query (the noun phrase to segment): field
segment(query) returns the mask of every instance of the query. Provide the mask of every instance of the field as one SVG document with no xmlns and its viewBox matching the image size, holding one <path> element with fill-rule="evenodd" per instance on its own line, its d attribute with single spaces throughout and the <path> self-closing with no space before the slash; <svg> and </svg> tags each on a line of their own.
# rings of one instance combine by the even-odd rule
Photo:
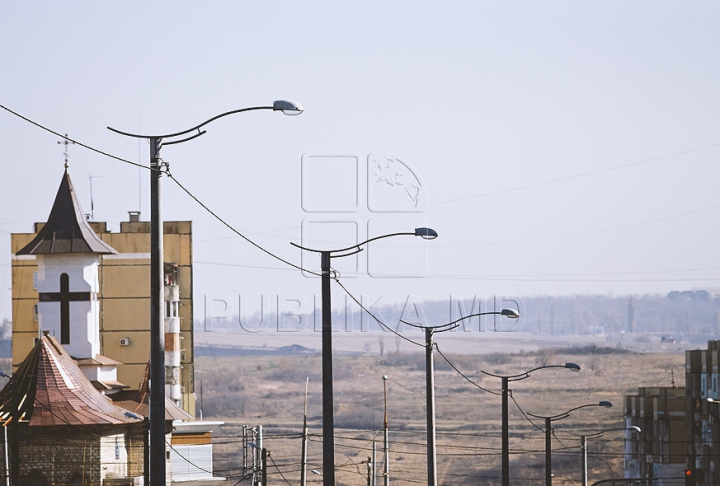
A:
<svg viewBox="0 0 720 486">
<path fill-rule="evenodd" d="M 498 393 L 501 380 L 483 375 L 479 371 L 511 375 L 542 365 L 576 362 L 583 368 L 579 373 L 560 368 L 536 371 L 528 379 L 511 383 L 510 420 L 511 484 L 544 484 L 544 421 L 526 418 L 520 410 L 539 415 L 554 415 L 577 406 L 607 400 L 615 405 L 610 409 L 595 407 L 578 410 L 565 419 L 553 422 L 553 462 L 554 484 L 580 484 L 581 469 L 580 434 L 588 435 L 601 430 L 623 427 L 623 394 L 636 392 L 638 386 L 670 386 L 673 379 L 682 387 L 684 380 L 684 355 L 676 344 L 655 354 L 611 347 L 562 342 L 563 347 L 551 348 L 545 343 L 525 343 L 525 350 L 515 335 L 514 343 L 501 346 L 514 352 L 506 354 L 494 352 L 495 345 L 483 350 L 484 354 L 460 354 L 439 339 L 441 351 L 464 376 L 450 366 L 441 354 L 435 353 L 438 480 L 441 485 L 500 484 L 501 396 L 481 390 L 477 385 Z M 322 419 L 321 358 L 315 351 L 307 354 L 267 356 L 206 356 L 197 358 L 196 392 L 202 383 L 203 419 L 227 422 L 214 433 L 216 474 L 227 477 L 226 486 L 238 483 L 247 471 L 243 471 L 242 426 L 263 425 L 264 446 L 269 452 L 268 483 L 299 485 L 305 384 L 309 377 L 309 422 L 308 484 L 321 484 L 322 478 L 309 470 L 322 471 Z M 366 485 L 368 467 L 365 463 L 372 454 L 373 441 L 377 448 L 377 471 L 382 474 L 383 375 L 388 375 L 387 388 L 390 437 L 390 475 L 392 485 L 426 484 L 425 349 L 406 343 L 380 344 L 376 342 L 364 353 L 335 353 L 334 367 L 337 485 Z M 589 441 L 589 482 L 622 476 L 622 432 L 615 431 Z M 466 352 L 467 342 L 457 346 Z"/>
</svg>

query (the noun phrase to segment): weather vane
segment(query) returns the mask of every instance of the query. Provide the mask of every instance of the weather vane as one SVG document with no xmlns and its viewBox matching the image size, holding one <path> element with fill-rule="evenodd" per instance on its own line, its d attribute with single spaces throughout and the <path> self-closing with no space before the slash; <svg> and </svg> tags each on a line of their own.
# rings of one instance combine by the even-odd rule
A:
<svg viewBox="0 0 720 486">
<path fill-rule="evenodd" d="M 61 144 L 65 145 L 64 152 L 64 167 L 67 171 L 68 167 L 68 158 L 69 160 L 68 145 L 71 144 L 75 144 L 75 142 L 68 139 L 68 135 L 66 133 L 64 136 L 64 140 L 56 142 L 59 144 Z"/>
</svg>

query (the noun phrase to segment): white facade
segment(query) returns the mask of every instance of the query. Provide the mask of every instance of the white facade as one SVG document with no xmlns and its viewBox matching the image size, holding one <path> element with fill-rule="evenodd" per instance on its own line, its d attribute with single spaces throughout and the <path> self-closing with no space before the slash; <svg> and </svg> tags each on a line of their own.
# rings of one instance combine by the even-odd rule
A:
<svg viewBox="0 0 720 486">
<path fill-rule="evenodd" d="M 54 296 L 52 301 L 39 301 L 38 306 L 38 328 L 41 334 L 44 329 L 57 338 L 61 339 L 61 302 L 54 297 L 61 293 L 61 278 L 66 274 L 69 286 L 68 292 L 89 293 L 89 300 L 69 300 L 69 343 L 62 343 L 64 347 L 73 358 L 93 358 L 100 353 L 99 330 L 99 306 L 97 298 L 99 287 L 98 271 L 101 255 L 93 253 L 67 253 L 37 255 L 38 267 L 37 289 L 40 294 L 50 294 Z"/>
</svg>

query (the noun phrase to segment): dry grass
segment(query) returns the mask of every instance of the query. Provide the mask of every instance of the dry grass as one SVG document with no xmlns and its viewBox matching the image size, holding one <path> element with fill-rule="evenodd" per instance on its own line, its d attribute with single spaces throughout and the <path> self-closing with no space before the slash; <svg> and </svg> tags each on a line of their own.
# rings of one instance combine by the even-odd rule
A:
<svg viewBox="0 0 720 486">
<path fill-rule="evenodd" d="M 511 384 L 513 397 L 524 411 L 542 415 L 553 415 L 579 405 L 609 399 L 615 406 L 609 410 L 596 407 L 583 409 L 554 424 L 557 438 L 553 440 L 554 484 L 580 484 L 580 462 L 579 439 L 571 435 L 623 427 L 623 394 L 635 392 L 638 386 L 671 386 L 671 368 L 682 385 L 684 354 L 638 354 L 607 349 L 568 348 L 563 350 L 543 349 L 529 353 L 473 355 L 448 355 L 449 359 L 475 383 L 497 392 L 501 381 L 478 373 L 480 369 L 499 374 L 513 374 L 545 364 L 576 362 L 584 369 L 578 374 L 562 368 L 537 371 L 531 378 Z M 227 485 L 236 484 L 242 474 L 241 424 L 263 425 L 265 446 L 291 485 L 299 484 L 300 457 L 305 377 L 310 377 L 309 402 L 310 445 L 308 469 L 322 469 L 322 401 L 320 355 L 289 357 L 230 357 L 197 359 L 197 380 L 203 380 L 204 419 L 227 421 L 216 433 L 216 473 L 228 477 Z M 389 375 L 388 392 L 391 450 L 390 476 L 394 485 L 426 483 L 425 390 L 424 355 L 420 353 L 391 353 L 384 356 L 336 356 L 334 363 L 337 485 L 365 485 L 366 461 L 371 454 L 373 438 L 378 442 L 378 470 L 382 471 L 383 374 Z M 443 357 L 436 354 L 436 404 L 439 483 L 443 485 L 499 484 L 501 403 L 499 396 L 479 390 L 445 363 Z M 544 476 L 544 437 L 542 420 L 531 424 L 510 401 L 511 478 L 513 484 L 542 484 Z M 606 438 L 590 441 L 590 478 L 595 480 L 622 476 L 622 441 L 613 439 L 619 433 L 609 433 Z M 272 463 L 268 469 L 270 484 L 285 484 Z M 309 474 L 308 483 L 321 484 L 321 477 Z"/>
</svg>

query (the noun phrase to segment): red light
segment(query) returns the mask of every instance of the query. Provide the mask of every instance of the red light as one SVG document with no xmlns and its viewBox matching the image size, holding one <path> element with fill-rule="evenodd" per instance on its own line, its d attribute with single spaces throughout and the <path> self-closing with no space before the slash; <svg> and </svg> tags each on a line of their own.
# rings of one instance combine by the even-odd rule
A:
<svg viewBox="0 0 720 486">
<path fill-rule="evenodd" d="M 686 470 L 685 473 L 686 476 L 692 476 L 693 473 L 692 470 Z"/>
</svg>

